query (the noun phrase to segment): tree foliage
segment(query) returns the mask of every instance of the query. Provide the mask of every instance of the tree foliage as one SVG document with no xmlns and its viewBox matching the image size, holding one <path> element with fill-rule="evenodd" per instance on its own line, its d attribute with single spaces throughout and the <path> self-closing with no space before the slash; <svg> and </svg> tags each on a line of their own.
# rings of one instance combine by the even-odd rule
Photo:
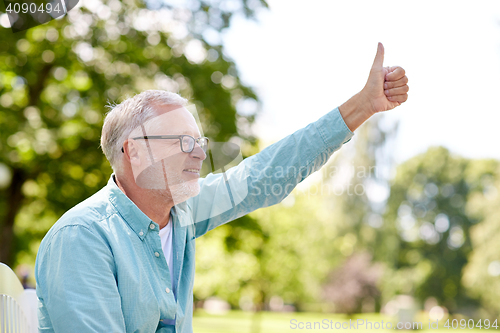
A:
<svg viewBox="0 0 500 333">
<path fill-rule="evenodd" d="M 387 280 L 385 291 L 388 296 L 400 293 L 414 295 L 422 302 L 431 297 L 436 298 L 440 304 L 445 306 L 451 311 L 455 311 L 461 307 L 474 304 L 474 300 L 470 298 L 461 282 L 462 271 L 472 250 L 470 228 L 479 221 L 466 210 L 466 203 L 473 195 L 484 190 L 484 179 L 493 175 L 495 163 L 491 161 L 470 160 L 456 156 L 443 147 L 432 147 L 426 152 L 408 160 L 397 168 L 397 173 L 391 185 L 391 191 L 385 216 L 386 224 L 383 230 L 385 241 L 379 245 L 379 256 L 393 268 L 394 277 Z"/>
<path fill-rule="evenodd" d="M 227 300 L 235 307 L 258 310 L 267 309 L 267 305 L 273 297 L 279 297 L 286 304 L 292 304 L 300 310 L 310 310 L 309 304 L 322 301 L 322 286 L 332 267 L 336 267 L 343 260 L 334 241 L 338 234 L 337 227 L 323 199 L 319 196 L 295 190 L 283 203 L 267 208 L 258 210 L 249 215 L 256 222 L 251 226 L 233 222 L 217 228 L 198 240 L 197 273 L 195 288 L 195 294 L 202 299 L 213 294 Z"/>
<path fill-rule="evenodd" d="M 482 305 L 490 315 L 497 316 L 500 312 L 500 306 L 497 299 L 500 295 L 500 285 L 498 277 L 500 274 L 500 255 L 497 242 L 500 236 L 500 163 L 497 161 L 485 161 L 477 166 L 477 172 L 481 173 L 480 183 L 482 190 L 474 193 L 470 198 L 466 207 L 468 213 L 481 222 L 471 228 L 470 232 L 473 250 L 468 258 L 468 262 L 464 269 L 462 281 L 464 285 L 471 294 L 481 300 Z"/>
</svg>

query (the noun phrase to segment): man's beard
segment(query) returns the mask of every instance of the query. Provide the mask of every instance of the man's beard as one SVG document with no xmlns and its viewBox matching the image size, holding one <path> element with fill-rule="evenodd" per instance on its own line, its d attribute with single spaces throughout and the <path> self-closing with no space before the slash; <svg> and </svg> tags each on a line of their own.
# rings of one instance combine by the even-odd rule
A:
<svg viewBox="0 0 500 333">
<path fill-rule="evenodd" d="M 191 197 L 198 195 L 200 188 L 197 178 L 187 181 L 183 179 L 181 173 L 174 171 L 164 159 L 154 163 L 150 166 L 142 171 L 139 175 L 135 176 L 136 183 L 139 187 L 153 191 L 156 194 L 168 201 L 173 201 L 174 205 L 185 201 Z"/>
</svg>

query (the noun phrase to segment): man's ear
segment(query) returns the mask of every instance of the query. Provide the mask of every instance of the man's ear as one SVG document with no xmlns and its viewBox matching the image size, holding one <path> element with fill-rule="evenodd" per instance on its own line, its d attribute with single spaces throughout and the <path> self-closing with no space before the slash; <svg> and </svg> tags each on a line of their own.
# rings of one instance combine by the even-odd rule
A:
<svg viewBox="0 0 500 333">
<path fill-rule="evenodd" d="M 140 151 L 138 144 L 133 140 L 128 140 L 126 141 L 125 141 L 123 146 L 124 152 L 131 165 L 135 166 L 139 166 L 141 164 Z"/>
</svg>

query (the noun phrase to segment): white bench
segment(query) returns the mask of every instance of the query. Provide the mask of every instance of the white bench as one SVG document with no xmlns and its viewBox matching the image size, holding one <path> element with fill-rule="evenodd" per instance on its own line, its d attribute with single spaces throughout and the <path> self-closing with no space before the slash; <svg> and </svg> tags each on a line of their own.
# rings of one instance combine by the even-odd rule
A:
<svg viewBox="0 0 500 333">
<path fill-rule="evenodd" d="M 35 289 L 24 289 L 21 283 L 14 272 L 6 265 L 0 262 L 0 333 L 34 333 L 38 332 L 38 327 L 37 311 L 38 301 Z"/>
</svg>

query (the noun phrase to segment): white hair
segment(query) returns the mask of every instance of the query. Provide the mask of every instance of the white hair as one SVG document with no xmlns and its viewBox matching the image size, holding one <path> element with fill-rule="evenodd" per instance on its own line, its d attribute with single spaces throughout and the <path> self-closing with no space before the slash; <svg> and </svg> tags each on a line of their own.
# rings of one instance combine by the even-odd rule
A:
<svg viewBox="0 0 500 333">
<path fill-rule="evenodd" d="M 120 170 L 122 166 L 120 157 L 123 144 L 133 130 L 148 120 L 156 116 L 154 106 L 163 105 L 174 105 L 185 106 L 188 101 L 176 93 L 160 90 L 148 90 L 127 99 L 118 105 L 108 105 L 109 111 L 106 115 L 103 126 L 101 138 L 101 147 L 105 155 L 114 171 Z"/>
</svg>

